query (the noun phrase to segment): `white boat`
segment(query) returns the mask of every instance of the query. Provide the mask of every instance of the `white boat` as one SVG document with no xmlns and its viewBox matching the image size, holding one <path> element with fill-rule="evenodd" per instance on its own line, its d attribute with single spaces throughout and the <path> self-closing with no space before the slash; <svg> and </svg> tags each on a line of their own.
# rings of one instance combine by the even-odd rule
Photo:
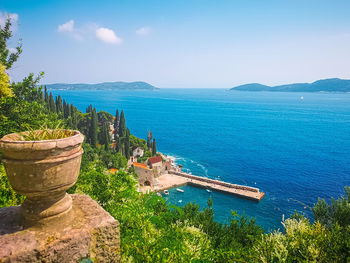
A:
<svg viewBox="0 0 350 263">
<path fill-rule="evenodd" d="M 165 190 L 163 191 L 165 195 L 169 195 L 169 194 L 168 190 Z"/>
<path fill-rule="evenodd" d="M 302 96 L 299 98 L 302 100 L 304 100 L 304 97 Z"/>
<path fill-rule="evenodd" d="M 177 201 L 180 203 L 182 203 L 182 200 Z"/>
<path fill-rule="evenodd" d="M 209 193 L 213 192 L 209 189 L 207 189 L 205 190 Z"/>
<path fill-rule="evenodd" d="M 184 190 L 178 188 L 176 189 L 178 192 L 182 192 L 183 194 Z"/>
</svg>

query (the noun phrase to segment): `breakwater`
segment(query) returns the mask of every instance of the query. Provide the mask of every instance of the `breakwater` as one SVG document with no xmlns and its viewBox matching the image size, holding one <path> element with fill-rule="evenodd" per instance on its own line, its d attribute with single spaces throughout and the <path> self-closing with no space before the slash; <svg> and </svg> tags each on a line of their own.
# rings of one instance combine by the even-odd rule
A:
<svg viewBox="0 0 350 263">
<path fill-rule="evenodd" d="M 255 201 L 260 201 L 264 197 L 264 193 L 260 192 L 259 188 L 234 184 L 208 178 L 197 176 L 181 172 L 173 171 L 169 171 L 169 174 L 177 176 L 183 178 L 185 183 L 193 186 L 222 192 L 234 195 L 242 198 L 249 199 Z M 172 187 L 167 187 L 170 188 Z"/>
</svg>

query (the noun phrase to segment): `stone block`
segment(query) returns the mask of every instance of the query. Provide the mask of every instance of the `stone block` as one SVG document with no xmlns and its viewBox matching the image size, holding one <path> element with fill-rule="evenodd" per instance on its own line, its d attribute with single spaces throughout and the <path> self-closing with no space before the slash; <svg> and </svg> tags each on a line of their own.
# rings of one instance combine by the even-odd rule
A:
<svg viewBox="0 0 350 263">
<path fill-rule="evenodd" d="M 73 202 L 72 208 L 65 216 L 56 218 L 51 218 L 42 224 L 27 228 L 21 227 L 20 207 L 8 207 L 0 209 L 0 262 L 28 262 L 32 263 L 39 262 L 78 262 L 84 259 L 90 258 L 93 262 L 120 262 L 120 242 L 119 223 L 93 200 L 88 196 L 75 194 L 71 195 Z"/>
</svg>

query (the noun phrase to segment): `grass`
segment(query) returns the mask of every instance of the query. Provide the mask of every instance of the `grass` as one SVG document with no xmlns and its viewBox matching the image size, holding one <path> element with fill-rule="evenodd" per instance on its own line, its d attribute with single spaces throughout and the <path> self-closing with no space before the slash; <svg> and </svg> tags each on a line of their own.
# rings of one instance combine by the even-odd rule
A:
<svg viewBox="0 0 350 263">
<path fill-rule="evenodd" d="M 72 130 L 63 129 L 59 123 L 55 128 L 50 128 L 46 126 L 40 128 L 39 130 L 29 129 L 29 131 L 23 132 L 19 134 L 21 135 L 23 140 L 28 141 L 39 141 L 46 140 L 61 139 L 70 137 L 74 135 L 74 131 Z"/>
</svg>

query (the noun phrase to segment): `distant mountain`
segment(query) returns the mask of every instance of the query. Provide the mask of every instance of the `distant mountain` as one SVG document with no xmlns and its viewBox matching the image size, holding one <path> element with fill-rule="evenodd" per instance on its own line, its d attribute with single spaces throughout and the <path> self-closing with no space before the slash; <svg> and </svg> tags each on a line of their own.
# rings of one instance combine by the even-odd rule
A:
<svg viewBox="0 0 350 263">
<path fill-rule="evenodd" d="M 248 84 L 237 86 L 229 90 L 250 91 L 262 91 L 285 92 L 350 92 L 350 80 L 341 79 L 337 78 L 333 78 L 331 79 L 318 80 L 312 83 L 302 83 L 290 84 L 275 86 L 268 86 L 256 83 Z"/>
<path fill-rule="evenodd" d="M 49 89 L 62 90 L 154 90 L 159 89 L 146 82 L 103 82 L 105 83 L 89 84 L 70 84 L 62 83 L 48 84 L 45 86 Z"/>
</svg>

